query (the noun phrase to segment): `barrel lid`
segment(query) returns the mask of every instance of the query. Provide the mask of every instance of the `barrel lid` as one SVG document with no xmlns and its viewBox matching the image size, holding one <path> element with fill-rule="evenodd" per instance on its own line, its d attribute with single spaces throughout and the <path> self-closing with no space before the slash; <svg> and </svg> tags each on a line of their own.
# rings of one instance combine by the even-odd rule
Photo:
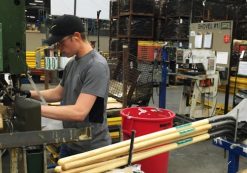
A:
<svg viewBox="0 0 247 173">
<path fill-rule="evenodd" d="M 121 112 L 120 112 L 122 116 L 128 119 L 139 119 L 143 120 L 154 121 L 167 120 L 172 119 L 175 117 L 175 113 L 167 109 L 152 107 L 132 107 L 130 108 L 126 108 L 121 110 Z"/>
</svg>

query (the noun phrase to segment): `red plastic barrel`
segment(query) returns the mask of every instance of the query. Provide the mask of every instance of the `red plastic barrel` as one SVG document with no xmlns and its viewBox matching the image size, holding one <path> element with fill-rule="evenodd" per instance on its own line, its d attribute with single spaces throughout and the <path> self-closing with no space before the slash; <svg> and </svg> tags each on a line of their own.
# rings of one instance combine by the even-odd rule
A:
<svg viewBox="0 0 247 173">
<path fill-rule="evenodd" d="M 169 110 L 165 109 L 149 107 L 133 107 L 129 108 L 126 108 L 122 110 L 121 109 L 122 122 L 122 126 L 123 136 L 124 140 L 130 139 L 132 129 L 136 131 L 136 137 L 139 136 L 145 135 L 150 133 L 155 132 L 169 128 L 173 126 L 173 120 L 175 117 L 175 113 Z M 141 169 L 146 173 L 167 173 L 168 168 L 168 164 L 169 154 L 168 152 L 162 154 L 151 157 L 138 162 L 138 164 L 141 164 Z"/>
</svg>

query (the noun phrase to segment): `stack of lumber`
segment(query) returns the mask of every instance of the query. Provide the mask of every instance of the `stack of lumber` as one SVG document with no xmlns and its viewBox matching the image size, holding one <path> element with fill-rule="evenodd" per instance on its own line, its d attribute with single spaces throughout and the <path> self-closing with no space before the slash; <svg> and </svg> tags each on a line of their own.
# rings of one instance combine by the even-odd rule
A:
<svg viewBox="0 0 247 173">
<path fill-rule="evenodd" d="M 32 69 L 36 68 L 36 52 L 34 51 L 27 51 L 26 54 L 26 62 L 29 68 Z M 42 58 L 41 61 L 41 67 L 44 68 L 44 58 Z"/>
<path fill-rule="evenodd" d="M 26 62 L 29 68 L 35 68 L 36 66 L 36 56 L 34 51 L 27 51 L 26 54 Z"/>
</svg>

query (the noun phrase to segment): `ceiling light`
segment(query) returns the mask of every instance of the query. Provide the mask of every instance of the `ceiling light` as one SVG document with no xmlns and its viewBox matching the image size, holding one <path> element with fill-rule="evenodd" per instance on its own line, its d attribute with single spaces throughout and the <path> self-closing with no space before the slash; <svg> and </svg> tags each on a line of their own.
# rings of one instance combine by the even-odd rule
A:
<svg viewBox="0 0 247 173">
<path fill-rule="evenodd" d="M 27 16 L 27 18 L 30 18 L 35 19 L 37 17 L 33 16 Z"/>
<path fill-rule="evenodd" d="M 38 4 L 34 3 L 29 3 L 29 5 L 36 6 Z"/>
<path fill-rule="evenodd" d="M 35 0 L 36 3 L 43 3 L 43 0 Z"/>
</svg>

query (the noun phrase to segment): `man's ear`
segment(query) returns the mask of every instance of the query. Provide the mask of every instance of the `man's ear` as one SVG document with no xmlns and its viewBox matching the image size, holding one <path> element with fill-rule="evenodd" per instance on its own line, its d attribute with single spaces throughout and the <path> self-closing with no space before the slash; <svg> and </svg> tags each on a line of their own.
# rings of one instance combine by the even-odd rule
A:
<svg viewBox="0 0 247 173">
<path fill-rule="evenodd" d="M 81 34 L 78 32 L 76 32 L 72 35 L 75 37 L 81 38 Z"/>
<path fill-rule="evenodd" d="M 82 40 L 81 35 L 79 32 L 75 32 L 73 35 L 73 39 L 75 39 L 77 41 Z"/>
</svg>

